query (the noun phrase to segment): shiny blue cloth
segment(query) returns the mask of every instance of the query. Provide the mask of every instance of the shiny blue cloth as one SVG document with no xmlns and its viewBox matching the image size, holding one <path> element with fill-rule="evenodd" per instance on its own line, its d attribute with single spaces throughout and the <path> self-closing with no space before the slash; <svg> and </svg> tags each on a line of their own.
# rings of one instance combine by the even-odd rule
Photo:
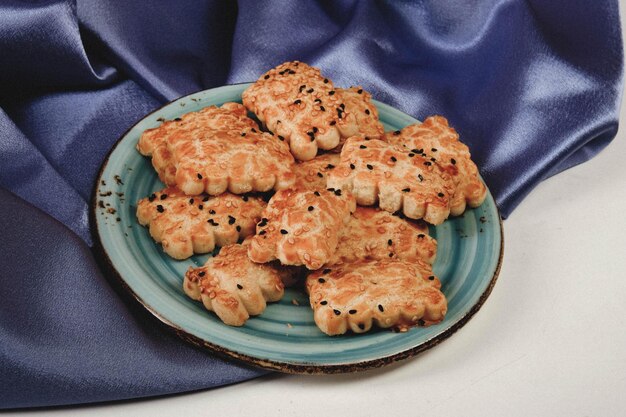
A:
<svg viewBox="0 0 626 417">
<path fill-rule="evenodd" d="M 255 80 L 262 72 L 286 60 L 297 59 L 319 67 L 340 86 L 362 85 L 376 98 L 421 119 L 433 114 L 445 115 L 467 143 L 505 217 L 542 180 L 592 157 L 607 145 L 616 133 L 622 87 L 623 55 L 617 2 L 484 0 L 479 2 L 434 0 L 414 2 L 326 1 L 184 1 L 173 2 L 72 0 L 3 1 L 0 10 L 0 231 L 0 408 L 83 403 L 167 394 L 222 385 L 260 375 L 261 371 L 222 360 L 179 341 L 134 304 L 122 302 L 93 260 L 87 211 L 90 193 L 101 161 L 118 137 L 139 118 L 167 101 L 191 92 L 225 84 Z"/>
</svg>

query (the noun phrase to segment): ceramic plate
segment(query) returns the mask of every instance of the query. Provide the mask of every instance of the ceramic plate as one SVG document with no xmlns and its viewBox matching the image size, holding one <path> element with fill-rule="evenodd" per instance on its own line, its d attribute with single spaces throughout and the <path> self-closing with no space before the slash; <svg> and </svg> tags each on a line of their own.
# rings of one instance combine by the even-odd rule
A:
<svg viewBox="0 0 626 417">
<path fill-rule="evenodd" d="M 201 266 L 210 255 L 196 256 L 184 261 L 172 260 L 150 237 L 147 229 L 138 224 L 135 213 L 137 201 L 163 187 L 149 161 L 134 149 L 143 130 L 158 126 L 162 120 L 176 118 L 184 113 L 230 101 L 241 102 L 241 94 L 248 84 L 240 84 L 211 89 L 180 98 L 147 116 L 131 128 L 116 144 L 103 164 L 94 192 L 92 212 L 98 252 L 130 293 L 153 314 L 187 340 L 217 352 L 261 367 L 288 372 L 309 373 L 327 373 L 353 371 L 379 366 L 410 357 L 431 347 L 448 337 L 467 322 L 487 298 L 496 280 L 502 256 L 502 234 L 500 217 L 492 196 L 488 194 L 483 206 L 431 228 L 431 233 L 438 241 L 438 252 L 434 270 L 441 280 L 442 289 L 448 300 L 448 312 L 443 322 L 429 327 L 412 329 L 405 333 L 380 330 L 360 335 L 326 336 L 316 328 L 306 294 L 288 288 L 282 301 L 269 305 L 262 315 L 251 319 L 242 327 L 229 327 L 182 292 L 182 277 L 188 266 Z M 380 102 L 375 102 L 386 130 L 395 130 L 416 122 L 413 118 Z"/>
</svg>

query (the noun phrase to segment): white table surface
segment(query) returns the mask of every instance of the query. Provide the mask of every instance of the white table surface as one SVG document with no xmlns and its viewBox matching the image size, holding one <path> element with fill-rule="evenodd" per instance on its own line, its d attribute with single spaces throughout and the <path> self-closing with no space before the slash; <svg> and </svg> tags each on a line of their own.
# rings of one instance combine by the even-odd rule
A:
<svg viewBox="0 0 626 417">
<path fill-rule="evenodd" d="M 409 416 L 427 415 L 450 416 L 626 416 L 626 129 L 623 125 L 613 142 L 594 159 L 549 179 L 538 186 L 504 223 L 505 251 L 504 262 L 497 284 L 484 306 L 460 331 L 436 347 L 417 357 L 386 368 L 355 374 L 328 376 L 273 375 L 223 388 L 169 397 L 120 403 L 20 412 L 15 415 L 111 416 L 124 415 L 142 416 L 191 415 L 222 416 L 252 415 L 256 417 L 281 415 L 316 416 Z M 623 104 L 620 121 L 626 125 L 626 108 Z M 621 0 L 622 11 L 626 0 Z"/>
</svg>

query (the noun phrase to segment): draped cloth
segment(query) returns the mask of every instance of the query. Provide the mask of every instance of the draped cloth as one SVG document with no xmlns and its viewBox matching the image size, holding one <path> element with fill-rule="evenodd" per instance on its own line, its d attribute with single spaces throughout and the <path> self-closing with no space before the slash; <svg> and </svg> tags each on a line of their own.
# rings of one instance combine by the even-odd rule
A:
<svg viewBox="0 0 626 417">
<path fill-rule="evenodd" d="M 436 113 L 446 116 L 468 146 L 505 218 L 541 180 L 594 157 L 616 135 L 622 88 L 623 54 L 617 1 L 568 0 L 534 1 L 493 0 L 407 1 L 209 1 L 183 0 L 175 2 L 71 0 L 5 1 L 0 6 L 0 231 L 0 408 L 71 404 L 161 395 L 218 386 L 261 375 L 263 371 L 221 359 L 184 343 L 158 325 L 146 312 L 120 297 L 94 262 L 87 205 L 101 161 L 120 135 L 144 115 L 178 96 L 220 85 L 252 81 L 269 68 L 288 60 L 300 60 L 318 67 L 339 86 L 361 85 L 377 99 L 420 119 Z"/>
</svg>

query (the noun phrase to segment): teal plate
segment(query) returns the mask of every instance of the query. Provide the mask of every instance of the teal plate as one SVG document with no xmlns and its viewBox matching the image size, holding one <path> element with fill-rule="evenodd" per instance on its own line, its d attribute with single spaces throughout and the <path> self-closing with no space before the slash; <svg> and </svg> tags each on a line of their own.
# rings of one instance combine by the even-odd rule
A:
<svg viewBox="0 0 626 417">
<path fill-rule="evenodd" d="M 388 330 L 377 330 L 361 335 L 326 336 L 315 325 L 307 296 L 296 289 L 287 289 L 282 301 L 269 305 L 262 315 L 251 319 L 242 327 L 228 327 L 200 304 L 188 298 L 182 290 L 182 277 L 188 266 L 201 266 L 210 255 L 196 256 L 180 262 L 169 258 L 150 237 L 147 229 L 138 224 L 135 213 L 137 201 L 164 187 L 147 159 L 134 149 L 143 130 L 157 126 L 165 119 L 172 119 L 188 112 L 230 101 L 241 102 L 241 94 L 248 84 L 221 87 L 192 94 L 174 101 L 147 116 L 132 127 L 116 144 L 104 162 L 94 190 L 92 213 L 97 251 L 104 262 L 123 285 L 144 307 L 186 340 L 232 358 L 269 369 L 298 373 L 330 373 L 356 371 L 380 366 L 413 356 L 441 342 L 465 324 L 479 309 L 490 293 L 499 272 L 503 250 L 501 219 L 491 194 L 481 206 L 431 229 L 431 234 L 438 240 L 438 252 L 434 270 L 441 280 L 442 290 L 448 299 L 448 312 L 442 323 L 428 327 L 413 328 L 403 334 Z M 418 121 L 411 117 L 380 102 L 375 102 L 386 130 L 395 130 Z"/>
</svg>

